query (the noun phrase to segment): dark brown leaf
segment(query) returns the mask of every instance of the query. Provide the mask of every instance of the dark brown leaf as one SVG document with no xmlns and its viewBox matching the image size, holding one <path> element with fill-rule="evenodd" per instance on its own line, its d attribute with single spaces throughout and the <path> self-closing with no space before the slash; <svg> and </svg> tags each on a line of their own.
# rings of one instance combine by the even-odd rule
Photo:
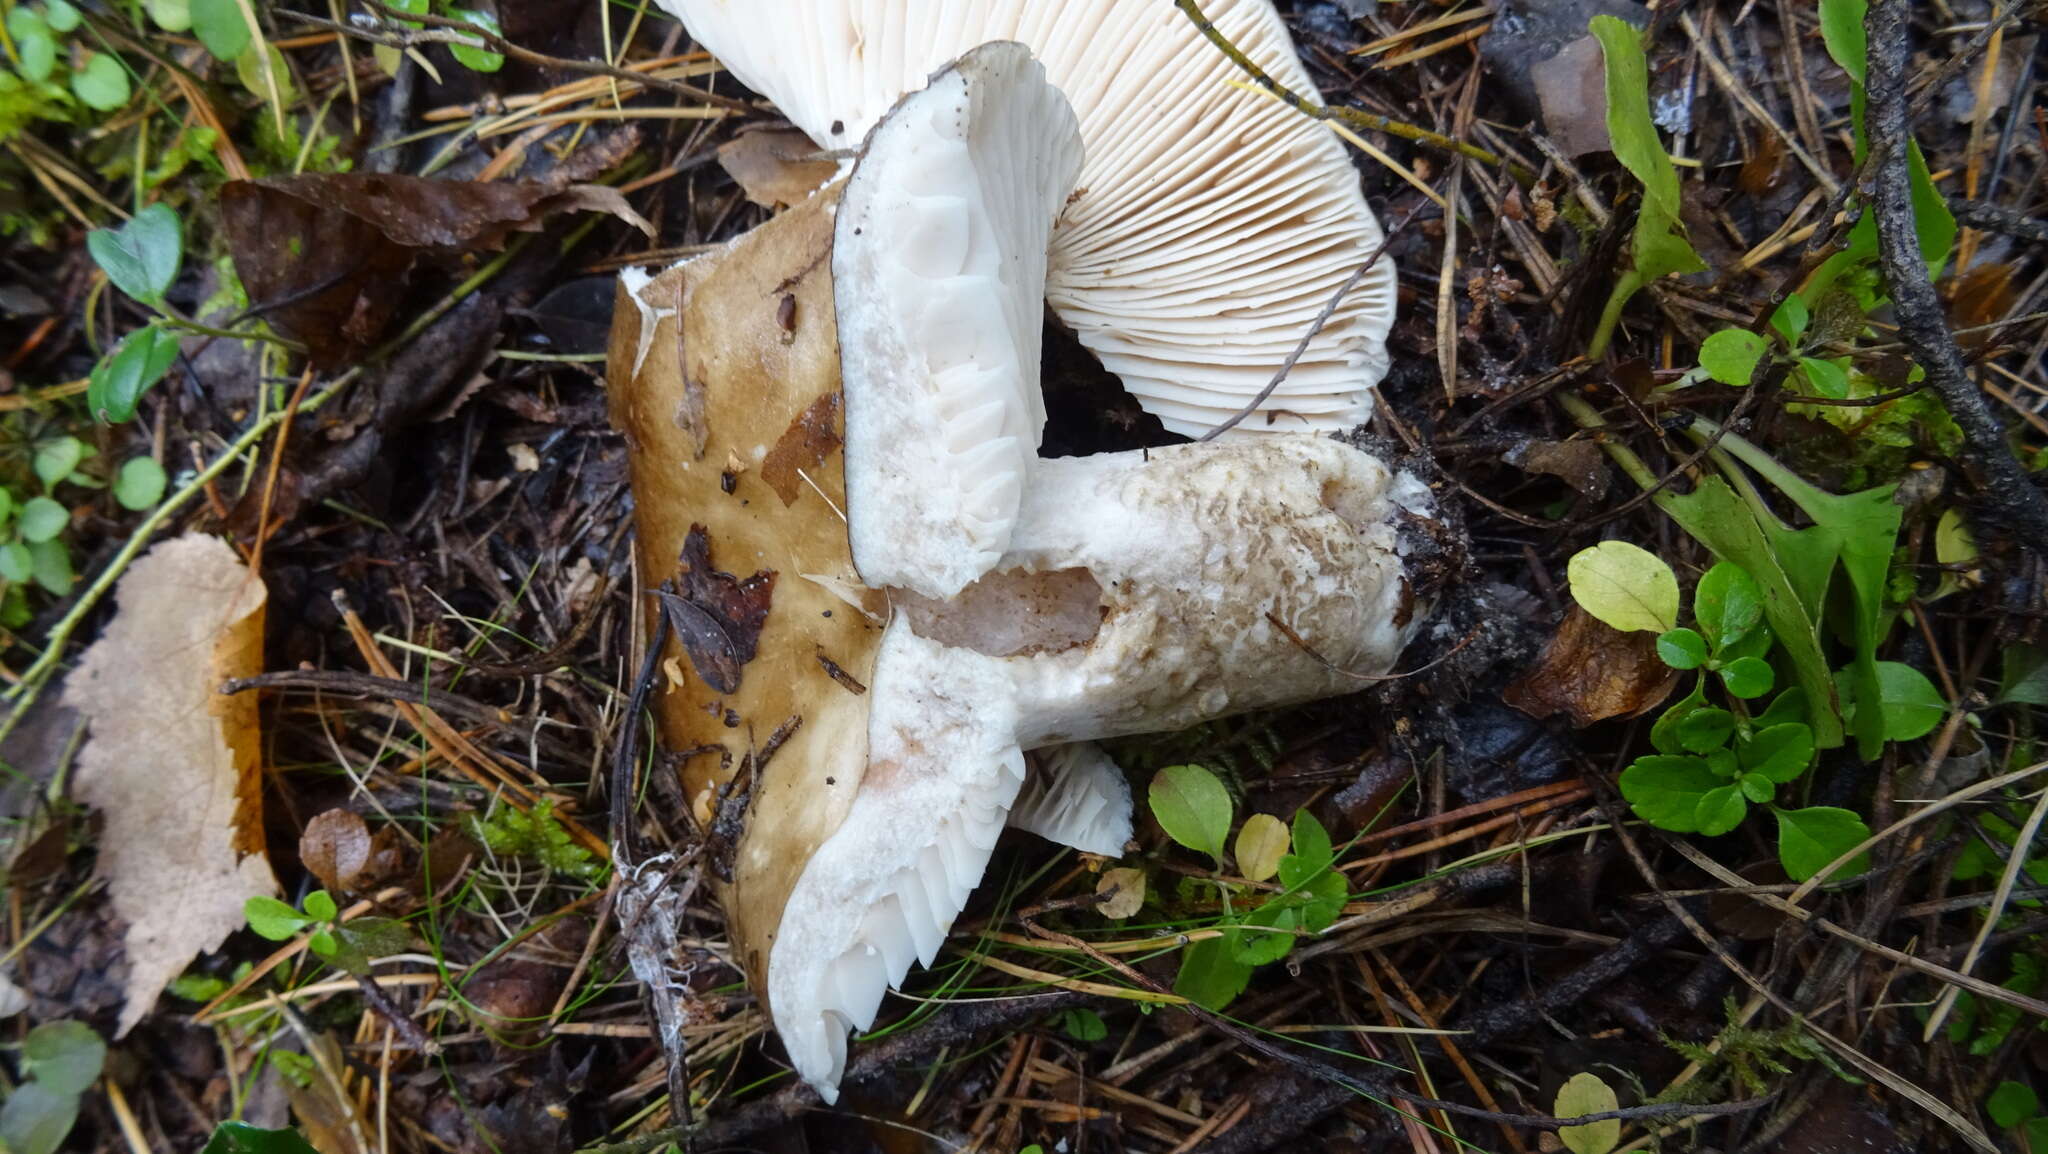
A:
<svg viewBox="0 0 2048 1154">
<path fill-rule="evenodd" d="M 1662 703 L 1677 683 L 1680 674 L 1663 663 L 1655 653 L 1655 636 L 1648 632 L 1620 632 L 1590 616 L 1574 605 L 1540 656 L 1535 667 L 1505 690 L 1502 700 L 1539 720 L 1564 711 L 1578 728 L 1609 718 L 1638 715 Z"/>
<path fill-rule="evenodd" d="M 708 534 L 703 524 L 692 524 L 679 560 L 678 592 L 661 591 L 657 597 L 699 676 L 721 693 L 733 693 L 738 687 L 742 665 L 754 658 L 762 625 L 769 611 L 776 572 L 760 570 L 743 581 L 712 567 Z"/>
<path fill-rule="evenodd" d="M 1515 447 L 1502 457 L 1505 461 L 1529 472 L 1557 476 L 1586 497 L 1598 499 L 1606 493 L 1608 478 L 1600 449 L 1592 441 L 1529 441 Z"/>
<path fill-rule="evenodd" d="M 499 249 L 514 231 L 537 231 L 548 214 L 571 210 L 606 211 L 646 228 L 615 190 L 582 185 L 560 190 L 540 183 L 439 181 L 391 173 L 310 174 L 226 183 L 220 195 L 222 222 L 235 265 L 253 304 L 282 333 L 305 344 L 315 364 L 330 368 L 356 359 L 381 336 L 402 298 L 400 287 L 419 255 Z"/>
<path fill-rule="evenodd" d="M 815 468 L 843 443 L 838 424 L 842 393 L 832 392 L 820 397 L 798 415 L 761 462 L 761 476 L 775 491 L 785 506 L 792 504 L 805 489 L 800 471 Z"/>
<path fill-rule="evenodd" d="M 329 892 L 340 894 L 355 888 L 371 857 L 372 839 L 363 818 L 352 811 L 336 808 L 316 815 L 307 825 L 300 838 L 299 851 L 304 864 Z"/>
</svg>

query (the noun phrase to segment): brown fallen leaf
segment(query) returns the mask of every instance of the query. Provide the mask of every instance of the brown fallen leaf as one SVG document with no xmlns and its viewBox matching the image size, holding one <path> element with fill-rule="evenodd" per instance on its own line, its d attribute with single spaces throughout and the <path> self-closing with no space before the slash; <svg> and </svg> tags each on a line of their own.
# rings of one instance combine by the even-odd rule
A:
<svg viewBox="0 0 2048 1154">
<path fill-rule="evenodd" d="M 1503 701 L 1539 720 L 1563 711 L 1581 728 L 1605 719 L 1639 715 L 1663 702 L 1678 682 L 1679 673 L 1662 662 L 1655 652 L 1655 635 L 1648 632 L 1623 633 L 1595 619 L 1574 605 L 1532 669 L 1503 692 Z"/>
<path fill-rule="evenodd" d="M 1530 73 L 1541 108 L 1545 130 L 1567 157 L 1608 150 L 1610 142 L 1606 118 L 1605 78 L 1602 54 L 1597 41 L 1589 35 L 1565 44 L 1553 58 L 1532 69 Z"/>
<path fill-rule="evenodd" d="M 564 211 L 605 211 L 653 236 L 654 229 L 613 189 L 589 184 L 558 188 L 543 183 L 442 181 L 395 174 L 349 173 L 301 175 L 226 183 L 220 193 L 221 218 L 236 269 L 253 303 L 280 332 L 305 344 L 314 363 L 328 368 L 357 359 L 380 337 L 404 297 L 397 289 L 419 256 L 501 249 L 514 231 L 538 231 L 547 216 Z"/>
<path fill-rule="evenodd" d="M 776 575 L 775 571 L 761 571 L 743 580 L 713 568 L 707 531 L 702 524 L 692 526 L 679 559 L 679 592 L 662 591 L 658 597 L 671 625 L 700 677 L 721 693 L 733 693 L 738 687 L 742 667 L 755 657 L 759 635 L 770 606 Z"/>
<path fill-rule="evenodd" d="M 814 471 L 844 442 L 840 432 L 841 393 L 836 391 L 821 396 L 797 416 L 761 462 L 761 476 L 775 491 L 785 507 L 791 504 L 803 493 L 805 470 Z"/>
<path fill-rule="evenodd" d="M 1586 497 L 1597 499 L 1606 493 L 1608 476 L 1601 450 L 1592 441 L 1542 441 L 1532 440 L 1516 446 L 1503 455 L 1503 460 L 1528 472 L 1557 476 Z"/>
<path fill-rule="evenodd" d="M 362 817 L 354 812 L 337 808 L 322 812 L 309 821 L 300 838 L 299 850 L 304 866 L 330 891 L 338 895 L 358 887 L 357 883 L 371 863 L 373 844 L 370 833 Z"/>
<path fill-rule="evenodd" d="M 752 204 L 772 210 L 799 203 L 833 178 L 839 168 L 837 161 L 816 158 L 819 148 L 802 132 L 791 127 L 765 126 L 745 130 L 718 147 L 718 162 L 735 181 Z"/>
<path fill-rule="evenodd" d="M 90 737 L 79 754 L 75 793 L 105 818 L 97 871 L 108 883 L 114 910 L 127 927 L 124 941 L 129 967 L 117 1038 L 149 1012 L 161 990 L 202 951 L 211 951 L 243 924 L 245 899 L 279 892 L 262 844 L 260 747 L 255 694 L 221 695 L 216 688 L 226 679 L 253 675 L 262 669 L 264 586 L 224 541 L 193 533 L 155 546 L 122 577 L 116 593 L 119 610 L 69 680 L 64 701 L 86 715 Z"/>
</svg>

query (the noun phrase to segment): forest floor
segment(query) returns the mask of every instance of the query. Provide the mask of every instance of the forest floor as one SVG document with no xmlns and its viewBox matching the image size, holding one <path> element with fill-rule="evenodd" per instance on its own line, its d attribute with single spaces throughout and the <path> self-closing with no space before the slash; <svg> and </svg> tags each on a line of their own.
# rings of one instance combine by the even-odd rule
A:
<svg viewBox="0 0 2048 1154">
<path fill-rule="evenodd" d="M 2037 723 L 2048 702 L 2048 504 L 2033 471 L 2048 466 L 2048 132 L 2036 4 L 1897 0 L 1861 0 L 1305 0 L 1279 3 L 1324 101 L 1350 133 L 1402 293 L 1372 437 L 1433 487 L 1453 531 L 1433 573 L 1435 617 L 1384 682 L 1342 698 L 1113 745 L 1141 800 L 1137 844 L 1117 863 L 1009 835 L 937 964 L 887 1002 L 832 1108 L 799 1084 L 725 948 L 723 914 L 694 884 L 679 940 L 690 1139 L 617 916 L 608 778 L 650 621 L 635 575 L 626 443 L 608 419 L 603 363 L 617 273 L 701 253 L 769 218 L 734 178 L 796 180 L 777 121 L 652 4 L 497 0 L 489 43 L 462 42 L 471 18 L 439 4 L 5 1 L 9 71 L 0 75 L 0 607 L 7 695 L 1 1034 L 20 1043 L 0 1132 L 13 1151 L 197 1151 L 224 1120 L 301 1133 L 321 1154 L 664 1149 L 1193 1151 L 2048 1150 L 2047 856 Z M 268 593 L 228 741 L 243 757 L 235 852 L 273 872 L 284 903 L 246 905 L 221 837 L 177 824 L 200 792 L 161 784 L 188 730 L 130 725 L 124 770 L 83 755 L 81 654 L 145 599 L 150 545 L 184 533 L 226 541 Z M 1344 889 L 1283 958 L 1227 952 L 1257 890 L 1246 844 L 1212 864 L 1175 814 L 1149 811 L 1145 783 L 1175 766 L 1222 785 L 1230 837 L 1255 813 L 1289 822 L 1293 853 Z M 1175 443 L 1057 323 L 1047 323 L 1048 454 Z M 159 668 L 108 691 L 101 657 L 99 706 L 153 719 Z M 1601 13 L 1642 27 L 1643 81 L 1612 80 L 1631 47 L 1587 35 Z M 686 848 L 691 824 L 650 786 L 638 833 Z M 1146 887 L 1146 903 L 1112 918 L 1094 898 L 1105 868 Z M 1198 966 L 1242 967 L 1243 994 L 1188 1000 Z M 129 932 L 152 913 L 212 940 L 180 950 Z M 372 172 L 438 180 L 382 186 L 321 182 Z M 1612 1121 L 1562 1132 L 1555 1118 L 1606 1111 Z M 155 578 L 166 619 L 190 591 Z"/>
</svg>

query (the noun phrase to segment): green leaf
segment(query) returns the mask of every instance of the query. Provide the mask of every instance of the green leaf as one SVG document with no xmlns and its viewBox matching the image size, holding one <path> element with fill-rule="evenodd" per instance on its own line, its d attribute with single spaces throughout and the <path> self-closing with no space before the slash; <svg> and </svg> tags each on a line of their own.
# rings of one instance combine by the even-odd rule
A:
<svg viewBox="0 0 2048 1154">
<path fill-rule="evenodd" d="M 81 1021 L 60 1020 L 44 1024 L 30 1031 L 23 1043 L 22 1061 L 24 1074 L 58 1093 L 77 1095 L 84 1093 L 100 1077 L 106 1053 L 106 1045 L 99 1035 Z"/>
<path fill-rule="evenodd" d="M 81 67 L 74 68 L 70 78 L 70 85 L 75 95 L 87 106 L 102 112 L 116 111 L 126 105 L 132 94 L 127 68 L 117 56 L 109 53 L 95 53 L 88 57 Z"/>
<path fill-rule="evenodd" d="M 1738 785 L 1728 783 L 1709 791 L 1699 799 L 1695 818 L 1696 832 L 1706 836 L 1719 836 L 1727 833 L 1739 826 L 1747 811 L 1747 803 Z"/>
<path fill-rule="evenodd" d="M 1669 565 L 1654 554 L 1626 541 L 1610 540 L 1578 552 L 1568 563 L 1567 574 L 1573 599 L 1591 615 L 1615 629 L 1625 632 L 1645 630 L 1662 633 L 1675 627 L 1679 604 L 1677 580 Z"/>
<path fill-rule="evenodd" d="M 1294 933 L 1301 921 L 1299 908 L 1275 899 L 1261 906 L 1246 917 L 1244 928 L 1234 932 L 1233 957 L 1244 965 L 1255 967 L 1271 963 L 1285 957 L 1294 946 Z"/>
<path fill-rule="evenodd" d="M 167 478 L 163 468 L 153 457 L 141 456 L 125 461 L 117 473 L 112 489 L 115 500 L 125 508 L 138 511 L 154 507 L 161 498 L 167 486 Z"/>
<path fill-rule="evenodd" d="M 306 916 L 319 921 L 331 921 L 337 916 L 338 910 L 337 905 L 332 896 L 323 889 L 313 891 L 307 894 L 300 904 Z"/>
<path fill-rule="evenodd" d="M 70 523 L 70 513 L 63 505 L 47 497 L 38 496 L 30 499 L 23 507 L 19 523 L 19 531 L 23 539 L 31 544 L 46 542 L 55 539 Z"/>
<path fill-rule="evenodd" d="M 318 1154 L 315 1148 L 293 1129 L 262 1129 L 243 1122 L 230 1121 L 219 1123 L 200 1154 Z"/>
<path fill-rule="evenodd" d="M 50 28 L 58 32 L 67 33 L 77 28 L 82 18 L 78 9 L 67 0 L 46 0 L 43 6 L 44 17 Z"/>
<path fill-rule="evenodd" d="M 1922 737 L 1942 723 L 1948 711 L 1948 703 L 1928 678 L 1912 667 L 1898 662 L 1875 662 L 1882 741 L 1904 741 Z M 1860 707 L 1864 699 L 1863 689 L 1848 682 L 1852 670 L 1843 670 L 1843 694 L 1849 708 L 1854 709 L 1860 732 L 1865 714 Z"/>
<path fill-rule="evenodd" d="M 36 448 L 33 461 L 33 470 L 46 489 L 52 488 L 72 475 L 88 453 L 86 447 L 77 437 L 61 436 L 40 442 Z"/>
<path fill-rule="evenodd" d="M 1652 727 L 1650 737 L 1653 747 L 1663 754 L 1678 754 L 1684 751 L 1678 736 L 1678 727 L 1693 711 L 1705 707 L 1704 677 L 1695 677 L 1691 692 L 1683 699 L 1666 709 Z"/>
<path fill-rule="evenodd" d="M 1819 0 L 1819 16 L 1824 43 L 1831 58 L 1848 73 L 1851 79 L 1860 86 L 1865 83 L 1867 43 L 1864 21 L 1867 5 L 1865 0 Z"/>
<path fill-rule="evenodd" d="M 291 906 L 275 898 L 257 895 L 246 900 L 244 910 L 249 927 L 260 936 L 273 941 L 287 940 L 311 923 Z"/>
<path fill-rule="evenodd" d="M 2028 1149 L 2033 1152 L 2048 1151 L 2048 1117 L 2035 1117 L 2025 1123 L 2023 1132 Z"/>
<path fill-rule="evenodd" d="M 1240 829 L 1234 843 L 1234 853 L 1240 873 L 1249 881 L 1262 882 L 1274 876 L 1277 871 L 1279 859 L 1287 851 L 1289 836 L 1286 825 L 1273 815 L 1260 813 L 1249 816 Z"/>
<path fill-rule="evenodd" d="M 151 325 L 134 331 L 92 370 L 87 389 L 88 408 L 95 417 L 113 423 L 121 423 L 133 418 L 140 400 L 147 390 L 161 380 L 176 361 L 179 351 L 178 339 L 166 329 Z"/>
<path fill-rule="evenodd" d="M 1782 724 L 1800 723 L 1805 724 L 1807 717 L 1804 688 L 1793 686 L 1779 693 L 1764 712 L 1754 718 L 1754 725 L 1760 729 Z"/>
<path fill-rule="evenodd" d="M 1846 365 L 1834 361 L 1804 356 L 1800 356 L 1798 362 L 1802 375 L 1815 395 L 1832 399 L 1847 399 L 1850 394 L 1850 382 Z"/>
<path fill-rule="evenodd" d="M 1107 1025 L 1096 1011 L 1084 1008 L 1076 1008 L 1065 1011 L 1061 1018 L 1062 1030 L 1071 1038 L 1084 1044 L 1104 1040 L 1108 1033 Z"/>
<path fill-rule="evenodd" d="M 7 15 L 6 26 L 20 60 L 21 75 L 26 79 L 39 84 L 49 79 L 54 72 L 57 56 L 57 44 L 51 30 L 41 13 L 24 5 L 17 5 Z"/>
<path fill-rule="evenodd" d="M 2015 643 L 2004 648 L 2002 659 L 2002 672 L 1996 704 L 2048 705 L 2048 652 L 2023 643 Z"/>
<path fill-rule="evenodd" d="M 1851 811 L 1836 807 L 1816 806 L 1796 810 L 1774 809 L 1779 831 L 1779 858 L 1788 876 L 1799 883 L 1809 880 L 1832 861 L 1869 837 L 1870 831 L 1861 818 Z M 1863 854 L 1852 860 L 1841 877 L 1855 876 L 1868 868 L 1868 854 Z"/>
<path fill-rule="evenodd" d="M 75 1124 L 81 1097 L 75 1093 L 64 1093 L 36 1081 L 30 1081 L 16 1088 L 0 1108 L 0 1140 L 9 1154 L 56 1154 Z"/>
<path fill-rule="evenodd" d="M 1715 708 L 1701 708 L 1693 711 L 1677 725 L 1678 742 L 1687 752 L 1705 754 L 1723 746 L 1734 732 L 1735 722 L 1733 714 L 1726 710 Z"/>
<path fill-rule="evenodd" d="M 1659 657 L 1672 669 L 1689 670 L 1697 668 L 1707 660 L 1708 650 L 1705 640 L 1699 633 L 1691 629 L 1682 627 L 1667 631 L 1659 636 L 1656 646 Z"/>
<path fill-rule="evenodd" d="M 1704 757 L 1709 770 L 1717 777 L 1726 780 L 1732 780 L 1738 776 L 1740 768 L 1737 758 L 1733 750 L 1723 748 L 1710 751 Z"/>
<path fill-rule="evenodd" d="M 219 61 L 231 62 L 240 57 L 251 41 L 250 26 L 242 11 L 238 0 L 190 0 L 189 11 L 192 29 L 210 54 Z"/>
<path fill-rule="evenodd" d="M 1797 723 L 1781 723 L 1760 729 L 1750 741 L 1743 743 L 1738 752 L 1739 759 L 1744 769 L 1781 784 L 1796 780 L 1809 766 L 1815 753 L 1811 727 Z"/>
<path fill-rule="evenodd" d="M 280 102 L 288 103 L 296 98 L 292 75 L 281 51 L 273 45 L 252 41 L 234 61 L 237 79 L 245 89 L 258 98 L 268 100 L 272 81 L 276 84 Z"/>
<path fill-rule="evenodd" d="M 189 31 L 192 24 L 190 0 L 146 0 L 146 7 L 151 19 L 161 30 L 175 34 Z"/>
<path fill-rule="evenodd" d="M 1725 689 L 1732 695 L 1745 700 L 1760 697 L 1770 692 L 1775 682 L 1775 674 L 1768 662 L 1755 657 L 1743 657 L 1724 666 L 1718 670 Z"/>
<path fill-rule="evenodd" d="M 182 259 L 182 223 L 176 211 L 161 202 L 145 207 L 119 229 L 96 229 L 86 236 L 89 254 L 118 289 L 144 303 L 158 303 L 176 279 Z"/>
<path fill-rule="evenodd" d="M 2029 1085 L 2007 1079 L 1999 1085 L 1986 1100 L 1986 1111 L 1995 1125 L 2004 1128 L 2016 1127 L 2039 1114 L 2039 1100 L 2037 1094 Z"/>
<path fill-rule="evenodd" d="M 1296 812 L 1292 826 L 1293 855 L 1302 866 L 1312 872 L 1330 867 L 1335 860 L 1332 842 L 1326 830 L 1309 809 L 1304 808 Z"/>
<path fill-rule="evenodd" d="M 0 576 L 11 582 L 18 583 L 30 580 L 33 575 L 33 558 L 28 546 L 16 542 L 0 546 Z"/>
<path fill-rule="evenodd" d="M 32 577 L 37 584 L 52 595 L 61 596 L 69 593 L 75 579 L 68 550 L 61 541 L 51 540 L 31 544 L 27 546 L 31 561 Z"/>
<path fill-rule="evenodd" d="M 1726 385 L 1745 387 L 1751 383 L 1757 366 L 1768 349 L 1767 339 L 1755 332 L 1736 328 L 1726 328 L 1711 334 L 1702 344 L 1699 355 L 1700 366 L 1713 379 Z"/>
<path fill-rule="evenodd" d="M 457 62 L 474 71 L 482 73 L 495 73 L 503 67 L 504 58 L 501 54 L 478 47 L 451 43 L 448 50 Z M 502 30 L 496 17 L 478 10 L 463 8 L 450 8 L 449 15 L 496 35 L 502 35 Z"/>
<path fill-rule="evenodd" d="M 1774 796 L 1776 785 L 1771 779 L 1759 773 L 1744 773 L 1737 778 L 1737 785 L 1746 799 L 1757 804 L 1764 804 L 1770 802 Z"/>
<path fill-rule="evenodd" d="M 1232 927 L 1219 937 L 1195 942 L 1186 949 L 1174 986 L 1175 992 L 1212 1011 L 1220 1011 L 1244 991 L 1254 969 L 1236 960 L 1235 953 L 1238 930 Z"/>
<path fill-rule="evenodd" d="M 1805 332 L 1810 322 L 1810 311 L 1804 299 L 1797 293 L 1788 296 L 1771 315 L 1770 324 L 1788 346 L 1796 345 Z"/>
<path fill-rule="evenodd" d="M 340 947 L 338 940 L 330 930 L 323 928 L 315 931 L 308 937 L 308 947 L 317 956 L 328 959 L 334 958 Z"/>
<path fill-rule="evenodd" d="M 354 948 L 369 958 L 380 958 L 403 952 L 411 947 L 414 935 L 406 923 L 396 919 L 380 917 L 359 917 L 336 926 L 336 932 L 343 944 Z"/>
<path fill-rule="evenodd" d="M 1647 66 L 1638 29 L 1616 17 L 1601 14 L 1591 19 L 1588 30 L 1599 41 L 1603 52 L 1608 127 L 1614 155 L 1644 187 L 1646 201 L 1659 205 L 1675 218 L 1681 205 L 1677 171 L 1662 146 L 1649 107 Z"/>
<path fill-rule="evenodd" d="M 1163 768 L 1152 779 L 1148 795 L 1153 814 L 1167 835 L 1184 847 L 1209 855 L 1220 867 L 1233 809 L 1231 798 L 1222 783 L 1209 771 L 1197 765 L 1180 765 Z"/>
<path fill-rule="evenodd" d="M 1706 794 L 1722 786 L 1722 780 L 1714 774 L 1703 759 L 1695 757 L 1652 755 L 1638 758 L 1620 774 L 1619 783 L 1622 794 L 1638 817 L 1659 828 L 1681 833 L 1696 832 L 1699 803 Z"/>
<path fill-rule="evenodd" d="M 1313 875 L 1301 889 L 1307 899 L 1301 907 L 1301 927 L 1309 933 L 1320 933 L 1330 927 L 1341 914 L 1349 897 L 1348 882 L 1344 875 L 1332 869 L 1326 869 Z"/>
<path fill-rule="evenodd" d="M 1561 1119 L 1616 1111 L 1619 1107 L 1617 1096 L 1611 1087 L 1597 1076 L 1588 1071 L 1575 1074 L 1560 1087 L 1553 1104 L 1554 1116 Z M 1579 1126 L 1561 1127 L 1557 1132 L 1558 1139 L 1571 1154 L 1608 1154 L 1618 1145 L 1621 1134 L 1621 1120 L 1612 1119 Z"/>
<path fill-rule="evenodd" d="M 1754 578 L 1738 565 L 1723 560 L 1710 568 L 1702 577 L 1695 590 L 1694 614 L 1712 647 L 1718 651 L 1739 643 L 1764 620 L 1763 594 Z"/>
</svg>

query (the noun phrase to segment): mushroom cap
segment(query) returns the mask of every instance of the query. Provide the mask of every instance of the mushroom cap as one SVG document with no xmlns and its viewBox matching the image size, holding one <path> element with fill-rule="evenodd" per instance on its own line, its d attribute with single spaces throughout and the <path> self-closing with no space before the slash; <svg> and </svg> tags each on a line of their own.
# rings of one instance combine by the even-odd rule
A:
<svg viewBox="0 0 2048 1154">
<path fill-rule="evenodd" d="M 660 0 L 740 81 L 765 96 L 824 148 L 844 148 L 858 142 L 900 95 L 925 85 L 927 73 L 980 43 L 1005 39 L 1028 45 L 1079 118 L 1086 155 L 1075 194 L 1056 228 L 1045 294 L 1057 313 L 1145 407 L 1174 432 L 1199 436 L 1236 413 L 1272 378 L 1346 279 L 1378 249 L 1383 236 L 1343 146 L 1328 130 L 1268 95 L 1238 87 L 1239 70 L 1168 0 Z M 1276 417 L 1247 420 L 1232 431 L 1326 431 L 1351 427 L 1370 417 L 1372 388 L 1387 372 L 1385 338 L 1393 320 L 1397 288 L 1392 261 L 1381 261 L 1343 299 L 1264 408 Z M 1276 80 L 1299 92 L 1314 89 L 1270 0 L 1209 0 L 1204 9 L 1219 30 Z"/>
</svg>

